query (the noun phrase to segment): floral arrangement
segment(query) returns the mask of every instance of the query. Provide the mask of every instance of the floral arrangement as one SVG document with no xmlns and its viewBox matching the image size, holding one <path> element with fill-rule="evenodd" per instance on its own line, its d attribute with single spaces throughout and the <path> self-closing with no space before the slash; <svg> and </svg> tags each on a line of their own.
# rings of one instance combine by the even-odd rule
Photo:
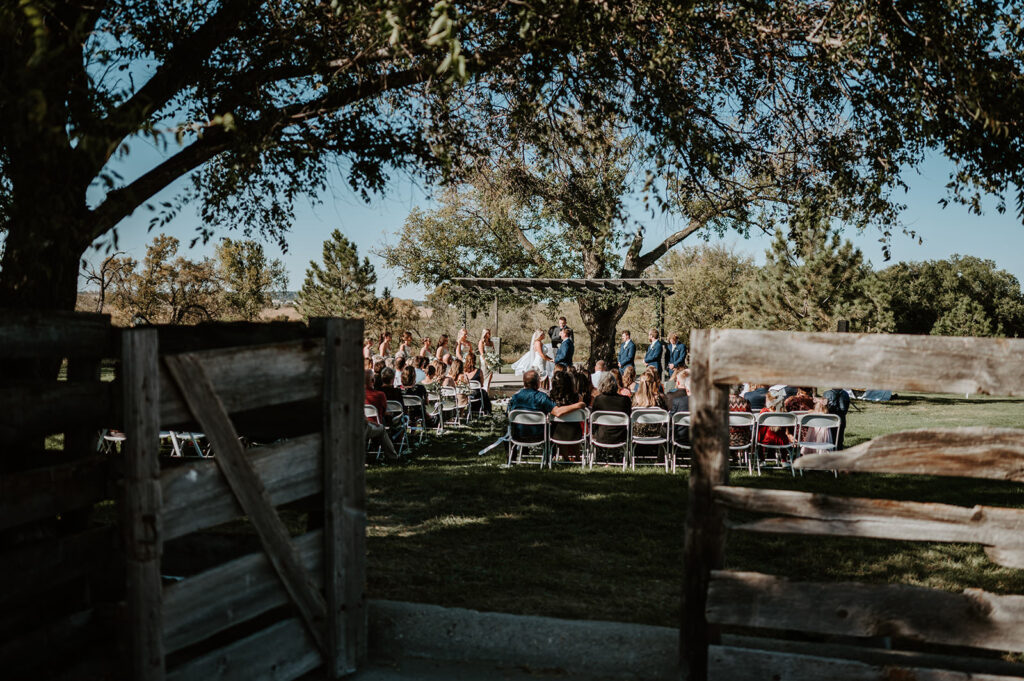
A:
<svg viewBox="0 0 1024 681">
<path fill-rule="evenodd" d="M 498 353 L 492 349 L 488 349 L 484 351 L 484 358 L 488 372 L 500 373 L 501 369 L 507 364 L 503 361 Z"/>
</svg>

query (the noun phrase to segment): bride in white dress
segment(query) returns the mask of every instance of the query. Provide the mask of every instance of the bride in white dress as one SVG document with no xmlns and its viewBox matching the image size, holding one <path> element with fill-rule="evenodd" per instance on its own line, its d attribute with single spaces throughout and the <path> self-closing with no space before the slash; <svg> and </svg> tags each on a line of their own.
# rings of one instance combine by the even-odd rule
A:
<svg viewBox="0 0 1024 681">
<path fill-rule="evenodd" d="M 547 377 L 546 363 L 552 361 L 550 357 L 545 353 L 542 342 L 545 336 L 545 332 L 539 329 L 533 333 L 530 344 L 530 350 L 512 365 L 516 375 L 520 376 L 529 370 L 536 370 L 541 378 Z"/>
</svg>

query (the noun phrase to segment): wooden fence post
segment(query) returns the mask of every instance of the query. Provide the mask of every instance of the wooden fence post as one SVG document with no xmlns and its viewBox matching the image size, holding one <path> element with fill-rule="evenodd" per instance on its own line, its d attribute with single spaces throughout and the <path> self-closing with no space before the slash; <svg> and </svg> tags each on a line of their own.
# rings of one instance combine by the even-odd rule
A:
<svg viewBox="0 0 1024 681">
<path fill-rule="evenodd" d="M 366 657 L 367 641 L 365 508 L 365 433 L 363 374 L 361 349 L 363 332 L 363 321 L 331 319 L 326 324 L 324 371 L 324 417 L 323 440 L 325 522 L 324 527 L 324 580 L 327 609 L 327 630 L 325 638 L 326 664 L 329 679 L 354 672 Z"/>
<path fill-rule="evenodd" d="M 680 649 L 683 677 L 691 681 L 704 681 L 707 677 L 708 647 L 718 636 L 708 625 L 705 614 L 708 585 L 711 571 L 722 567 L 724 550 L 724 513 L 714 502 L 712 492 L 714 486 L 728 482 L 728 390 L 713 383 L 710 364 L 711 339 L 709 330 L 692 330 L 690 343 L 691 361 L 691 417 L 692 468 L 689 483 L 688 510 L 685 525 L 684 560 L 684 576 L 680 638 Z"/>
<path fill-rule="evenodd" d="M 138 681 L 162 681 L 165 675 L 162 627 L 161 555 L 162 551 L 160 466 L 158 457 L 159 437 L 159 408 L 158 335 L 155 329 L 126 330 L 122 337 L 121 386 L 126 439 L 123 447 L 125 467 L 122 518 L 126 564 L 127 592 L 126 634 L 128 642 L 127 677 Z"/>
</svg>

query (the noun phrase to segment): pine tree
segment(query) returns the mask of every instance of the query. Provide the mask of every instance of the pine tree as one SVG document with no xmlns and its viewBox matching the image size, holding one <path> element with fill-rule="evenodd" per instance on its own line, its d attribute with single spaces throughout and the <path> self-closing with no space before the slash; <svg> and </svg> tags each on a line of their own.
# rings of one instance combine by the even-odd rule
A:
<svg viewBox="0 0 1024 681">
<path fill-rule="evenodd" d="M 360 262 L 355 244 L 335 229 L 329 240 L 324 242 L 322 254 L 323 266 L 311 261 L 302 287 L 298 295 L 298 306 L 304 317 L 369 317 L 374 313 L 376 305 L 374 287 L 377 280 L 374 268 L 367 257 Z"/>
<path fill-rule="evenodd" d="M 886 296 L 860 251 L 846 241 L 824 221 L 809 216 L 794 218 L 788 235 L 777 229 L 771 248 L 766 253 L 766 264 L 746 286 L 740 300 L 741 320 L 745 327 L 802 331 L 835 331 L 838 320 L 849 320 L 851 330 L 866 332 L 891 331 L 893 323 Z"/>
</svg>

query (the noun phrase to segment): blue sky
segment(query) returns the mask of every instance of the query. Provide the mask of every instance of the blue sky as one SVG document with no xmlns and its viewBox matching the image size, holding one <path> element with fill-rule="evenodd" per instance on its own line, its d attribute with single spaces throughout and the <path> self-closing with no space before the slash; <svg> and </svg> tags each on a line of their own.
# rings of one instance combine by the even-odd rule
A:
<svg viewBox="0 0 1024 681">
<path fill-rule="evenodd" d="M 892 237 L 892 262 L 944 258 L 955 253 L 991 259 L 1024 282 L 1024 227 L 1013 213 L 998 215 L 991 200 L 984 216 L 971 215 L 966 208 L 955 204 L 943 209 L 938 203 L 945 195 L 949 164 L 936 155 L 918 168 L 905 171 L 904 178 L 910 189 L 900 200 L 908 206 L 903 215 L 904 223 L 924 238 L 924 244 L 899 233 Z M 422 187 L 405 178 L 395 179 L 387 195 L 367 205 L 339 180 L 323 197 L 323 203 L 315 206 L 306 200 L 299 205 L 297 218 L 289 236 L 289 251 L 283 254 L 275 242 L 264 244 L 269 256 L 283 259 L 289 274 L 289 288 L 296 291 L 301 285 L 310 259 L 319 260 L 322 243 L 336 227 L 357 244 L 360 254 L 369 256 L 378 271 L 378 290 L 388 285 L 397 296 L 421 300 L 427 292 L 418 287 L 398 284 L 399 273 L 387 270 L 371 251 L 398 232 L 412 207 L 429 207 L 429 199 Z M 120 224 L 118 231 L 120 249 L 139 259 L 157 232 L 147 233 L 150 213 L 141 209 Z M 183 253 L 195 259 L 212 253 L 213 243 L 186 250 L 200 221 L 188 207 L 162 231 L 182 239 Z M 876 268 L 885 266 L 878 232 L 867 231 L 861 235 L 849 230 L 844 235 L 855 243 Z M 727 235 L 722 242 L 762 262 L 771 237 L 762 236 L 745 239 L 737 235 Z M 648 247 L 673 230 L 673 218 L 634 215 L 647 226 Z M 131 177 L 159 157 L 155 149 L 139 149 L 126 163 L 125 175 Z M 95 261 L 103 256 L 90 251 L 85 258 Z M 238 232 L 217 235 L 239 237 Z"/>
</svg>

